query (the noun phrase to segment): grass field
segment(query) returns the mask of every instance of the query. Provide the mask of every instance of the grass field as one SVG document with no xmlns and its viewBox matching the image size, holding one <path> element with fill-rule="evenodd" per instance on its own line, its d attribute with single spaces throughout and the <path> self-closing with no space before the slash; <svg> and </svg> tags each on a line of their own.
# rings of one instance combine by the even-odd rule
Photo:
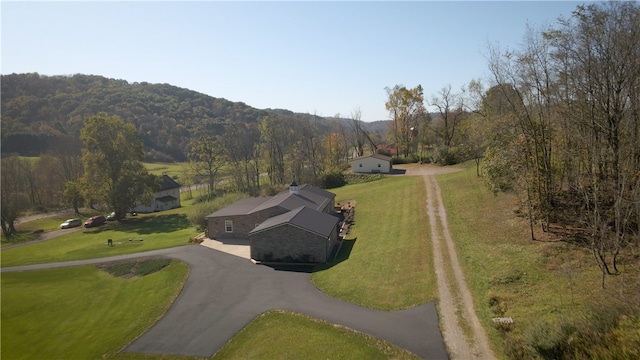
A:
<svg viewBox="0 0 640 360">
<path fill-rule="evenodd" d="M 382 180 L 332 189 L 337 195 L 336 201 L 356 200 L 355 226 L 347 237 L 343 246 L 345 250 L 336 264 L 315 272 L 312 276 L 312 280 L 319 289 L 333 296 L 362 306 L 385 310 L 393 310 L 406 308 L 432 301 L 435 296 L 435 280 L 432 268 L 432 252 L 428 237 L 429 231 L 425 203 L 426 191 L 422 177 L 388 177 Z"/>
<path fill-rule="evenodd" d="M 165 174 L 172 178 L 177 176 L 178 179 L 183 176 L 184 168 L 186 165 L 186 163 L 146 163 L 145 161 L 144 165 L 148 172 L 155 175 L 160 175 Z"/>
<path fill-rule="evenodd" d="M 181 290 L 188 273 L 188 266 L 174 260 L 170 265 L 159 271 L 146 276 L 127 279 L 114 277 L 94 266 L 86 266 L 1 274 L 2 289 L 1 297 L 2 305 L 1 359 L 84 359 L 111 358 L 122 348 L 145 331 L 164 314 Z"/>
<path fill-rule="evenodd" d="M 361 333 L 356 332 L 299 314 L 277 311 L 272 311 L 259 316 L 228 343 L 213 359 L 419 359 L 419 358 L 386 342 Z"/>
</svg>

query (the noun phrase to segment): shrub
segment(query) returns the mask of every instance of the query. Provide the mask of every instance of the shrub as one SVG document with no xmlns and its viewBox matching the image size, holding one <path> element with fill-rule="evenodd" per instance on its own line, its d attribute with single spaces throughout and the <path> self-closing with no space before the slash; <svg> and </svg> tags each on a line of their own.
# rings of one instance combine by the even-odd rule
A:
<svg viewBox="0 0 640 360">
<path fill-rule="evenodd" d="M 351 185 L 356 184 L 379 180 L 384 178 L 386 176 L 382 174 L 345 174 L 344 178 L 347 184 Z"/>
<path fill-rule="evenodd" d="M 561 359 L 572 352 L 570 339 L 575 337 L 577 330 L 576 326 L 574 322 L 566 319 L 560 319 L 557 321 L 541 321 L 534 324 L 529 333 L 529 343 L 541 358 L 550 360 Z"/>
<path fill-rule="evenodd" d="M 319 185 L 321 188 L 328 189 L 340 187 L 346 185 L 347 183 L 345 176 L 342 172 L 338 171 L 331 171 L 333 172 L 328 172 L 321 175 L 320 174 Z"/>
<path fill-rule="evenodd" d="M 489 292 L 488 298 L 488 303 L 489 307 L 492 311 L 496 317 L 503 317 L 507 310 L 507 301 L 505 296 L 496 294 L 492 292 Z"/>
<path fill-rule="evenodd" d="M 409 156 L 405 157 L 395 157 L 392 159 L 392 163 L 395 164 L 403 164 L 418 163 L 420 160 L 419 156 L 415 154 L 410 154 Z"/>
<path fill-rule="evenodd" d="M 454 152 L 450 148 L 442 146 L 437 148 L 432 156 L 433 162 L 442 166 L 453 165 L 457 163 Z"/>
</svg>

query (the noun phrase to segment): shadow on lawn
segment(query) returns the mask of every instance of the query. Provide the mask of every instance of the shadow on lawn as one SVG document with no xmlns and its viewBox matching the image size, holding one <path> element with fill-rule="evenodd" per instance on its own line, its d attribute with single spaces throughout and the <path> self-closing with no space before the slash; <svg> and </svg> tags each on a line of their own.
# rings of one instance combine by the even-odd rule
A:
<svg viewBox="0 0 640 360">
<path fill-rule="evenodd" d="M 302 263 L 298 264 L 292 263 L 285 263 L 281 264 L 275 263 L 264 263 L 263 265 L 267 266 L 277 271 L 286 271 L 308 273 L 324 270 L 332 267 L 348 259 L 355 243 L 357 238 L 351 239 L 344 239 L 336 258 L 332 262 L 324 264 L 314 264 Z"/>
<path fill-rule="evenodd" d="M 161 215 L 146 217 L 128 218 L 121 222 L 108 223 L 107 225 L 95 228 L 95 230 L 85 231 L 85 233 L 98 233 L 105 230 L 110 230 L 128 233 L 135 233 L 141 235 L 146 235 L 156 233 L 164 233 L 176 231 L 191 226 L 186 215 L 182 214 L 169 214 L 165 215 Z"/>
<path fill-rule="evenodd" d="M 357 239 L 357 237 L 352 239 L 344 239 L 337 255 L 333 261 L 325 264 L 320 264 L 315 267 L 312 271 L 319 271 L 323 270 L 328 269 L 340 263 L 349 259 L 351 253 Z"/>
</svg>

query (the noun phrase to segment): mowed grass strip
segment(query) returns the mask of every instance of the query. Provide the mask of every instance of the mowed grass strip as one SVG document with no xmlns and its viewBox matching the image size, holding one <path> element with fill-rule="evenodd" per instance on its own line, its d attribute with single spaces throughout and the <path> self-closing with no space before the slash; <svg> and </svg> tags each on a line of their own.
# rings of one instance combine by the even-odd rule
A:
<svg viewBox="0 0 640 360">
<path fill-rule="evenodd" d="M 114 277 L 94 266 L 86 266 L 2 274 L 1 282 L 2 288 L 2 308 L 1 359 L 84 359 L 109 358 L 145 331 L 163 315 L 180 292 L 188 274 L 188 266 L 174 260 L 170 265 L 148 276 L 126 279 Z"/>
<path fill-rule="evenodd" d="M 387 342 L 343 327 L 334 325 L 308 316 L 295 313 L 280 311 L 271 311 L 261 315 L 255 319 L 216 354 L 212 359 L 418 359 L 420 358 Z"/>
<path fill-rule="evenodd" d="M 2 267 L 97 258 L 133 253 L 179 246 L 188 244 L 188 239 L 196 235 L 196 230 L 189 222 L 184 214 L 167 213 L 159 215 L 140 216 L 133 218 L 128 218 L 124 223 L 110 222 L 102 226 L 69 233 L 63 236 L 42 242 L 21 247 L 3 250 L 1 260 Z M 107 239 L 112 239 L 114 246 L 107 246 Z"/>
<path fill-rule="evenodd" d="M 330 295 L 366 307 L 384 310 L 398 310 L 426 303 L 433 300 L 436 291 L 428 224 L 426 209 L 426 190 L 422 176 L 408 177 L 388 177 L 383 180 L 331 189 L 337 196 L 336 201 L 356 200 L 355 225 L 345 240 L 343 250 L 337 262 L 321 268 L 312 274 L 312 281 L 320 289 Z"/>
<path fill-rule="evenodd" d="M 438 176 L 450 227 L 459 259 L 463 267 L 468 285 L 473 295 L 475 310 L 486 329 L 498 355 L 502 352 L 503 339 L 490 320 L 501 315 L 514 318 L 514 331 L 523 332 L 542 318 L 553 322 L 564 317 L 571 317 L 585 310 L 596 294 L 600 291 L 598 269 L 587 252 L 582 249 L 562 243 L 545 243 L 531 240 L 527 220 L 513 211 L 517 209 L 517 200 L 513 194 L 501 194 L 495 197 L 485 186 L 482 178 L 476 177 L 474 165 L 464 171 Z M 489 305 L 498 298 L 504 314 L 496 314 L 495 307 Z M 610 278 L 613 287 L 614 278 Z"/>
</svg>

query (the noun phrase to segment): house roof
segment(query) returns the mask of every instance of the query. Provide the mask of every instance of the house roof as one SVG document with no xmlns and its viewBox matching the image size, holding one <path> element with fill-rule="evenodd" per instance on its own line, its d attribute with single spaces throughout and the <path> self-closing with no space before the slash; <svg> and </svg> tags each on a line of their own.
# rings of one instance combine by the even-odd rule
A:
<svg viewBox="0 0 640 360">
<path fill-rule="evenodd" d="M 292 210 L 302 206 L 305 206 L 315 210 L 322 211 L 328 204 L 333 202 L 335 194 L 322 189 L 317 188 L 307 184 L 301 187 L 297 193 L 293 193 L 288 190 L 282 192 L 274 196 L 270 197 L 249 198 L 238 201 L 205 217 L 208 218 L 237 215 L 245 215 L 271 208 L 280 207 L 286 210 Z"/>
<path fill-rule="evenodd" d="M 310 208 L 301 206 L 286 213 L 276 216 L 270 218 L 265 221 L 252 230 L 249 234 L 250 236 L 271 229 L 288 224 L 316 234 L 325 237 L 329 237 L 339 221 L 337 217 Z"/>
<path fill-rule="evenodd" d="M 161 180 L 161 186 L 160 191 L 172 189 L 181 187 L 181 185 L 174 180 L 172 178 L 165 174 L 163 174 Z"/>
<path fill-rule="evenodd" d="M 287 210 L 292 210 L 301 206 L 305 206 L 320 211 L 326 207 L 327 203 L 333 199 L 333 197 L 329 198 L 313 191 L 306 185 L 299 189 L 298 193 L 294 193 L 287 191 L 282 192 L 272 197 L 268 200 L 258 206 L 250 212 L 255 212 L 274 207 L 281 207 Z"/>
<path fill-rule="evenodd" d="M 326 190 L 307 184 L 306 184 L 300 188 L 300 191 L 308 193 L 312 193 L 326 198 L 331 199 L 335 198 L 335 194 Z"/>
<path fill-rule="evenodd" d="M 250 198 L 242 199 L 211 214 L 205 217 L 208 218 L 219 217 L 223 216 L 244 215 L 248 214 L 258 206 L 271 198 L 268 197 L 256 197 Z"/>
<path fill-rule="evenodd" d="M 374 158 L 380 160 L 387 161 L 391 162 L 392 161 L 392 157 L 391 157 L 375 153 L 377 154 L 373 154 L 365 156 L 360 157 L 352 160 L 353 161 L 355 161 L 367 158 Z"/>
</svg>

